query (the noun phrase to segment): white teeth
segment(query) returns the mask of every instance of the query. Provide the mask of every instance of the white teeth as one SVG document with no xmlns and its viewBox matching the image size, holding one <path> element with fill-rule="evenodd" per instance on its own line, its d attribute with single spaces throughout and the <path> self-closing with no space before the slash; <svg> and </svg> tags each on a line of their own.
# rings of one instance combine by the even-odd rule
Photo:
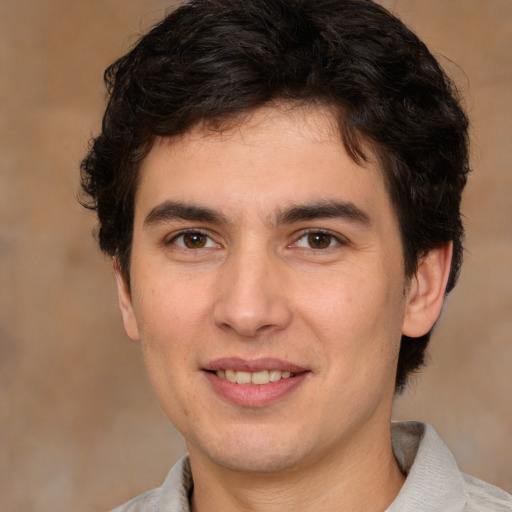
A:
<svg viewBox="0 0 512 512">
<path fill-rule="evenodd" d="M 225 378 L 229 381 L 235 383 L 236 383 L 236 372 L 232 370 L 226 370 L 225 373 Z M 217 371 L 217 375 L 219 378 L 223 378 L 221 375 L 222 371 L 221 369 L 218 373 Z"/>
<path fill-rule="evenodd" d="M 236 374 L 236 380 L 237 384 L 247 384 L 251 383 L 251 373 L 249 372 L 241 371 L 237 371 Z"/>
<path fill-rule="evenodd" d="M 268 370 L 264 370 L 255 372 L 239 371 L 228 369 L 224 370 L 220 370 L 216 371 L 216 375 L 218 378 L 227 380 L 230 382 L 244 385 L 249 384 L 263 385 L 272 382 L 277 382 L 282 379 L 288 379 L 293 375 L 290 371 Z"/>
<path fill-rule="evenodd" d="M 282 376 L 282 372 L 277 370 L 271 370 L 270 373 L 269 378 L 270 382 L 276 382 L 280 380 Z"/>
<path fill-rule="evenodd" d="M 252 383 L 261 385 L 262 384 L 268 384 L 269 382 L 269 373 L 266 369 L 262 371 L 252 373 L 251 380 Z"/>
</svg>

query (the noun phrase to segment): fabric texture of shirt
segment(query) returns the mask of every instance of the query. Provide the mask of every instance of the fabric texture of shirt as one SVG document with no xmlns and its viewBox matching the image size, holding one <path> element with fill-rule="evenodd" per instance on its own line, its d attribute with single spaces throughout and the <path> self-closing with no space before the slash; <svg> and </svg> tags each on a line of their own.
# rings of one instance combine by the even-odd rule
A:
<svg viewBox="0 0 512 512">
<path fill-rule="evenodd" d="M 512 512 L 512 495 L 480 480 L 461 473 L 451 453 L 433 428 L 427 424 L 416 422 L 392 423 L 392 444 L 394 453 L 400 467 L 407 476 L 406 480 L 397 497 L 385 512 Z M 193 483 L 189 460 L 186 455 L 175 464 L 161 487 L 149 491 L 116 508 L 112 512 L 190 512 L 189 497 L 193 488 Z"/>
</svg>

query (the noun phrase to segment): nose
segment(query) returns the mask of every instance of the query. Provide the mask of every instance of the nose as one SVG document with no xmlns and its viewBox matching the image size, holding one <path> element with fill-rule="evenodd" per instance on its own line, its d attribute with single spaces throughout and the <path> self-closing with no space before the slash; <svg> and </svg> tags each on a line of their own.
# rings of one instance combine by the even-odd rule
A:
<svg viewBox="0 0 512 512">
<path fill-rule="evenodd" d="M 262 250 L 247 250 L 234 253 L 225 264 L 218 288 L 218 295 L 213 307 L 213 321 L 218 327 L 246 338 L 255 337 L 284 329 L 290 324 L 292 317 L 292 311 L 288 301 L 286 268 L 283 262 Z"/>
</svg>

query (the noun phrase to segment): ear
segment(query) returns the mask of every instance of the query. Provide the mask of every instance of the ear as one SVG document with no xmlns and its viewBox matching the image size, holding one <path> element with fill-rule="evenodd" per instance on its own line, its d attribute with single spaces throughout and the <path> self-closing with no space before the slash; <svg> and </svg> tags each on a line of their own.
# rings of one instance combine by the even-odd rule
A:
<svg viewBox="0 0 512 512">
<path fill-rule="evenodd" d="M 427 333 L 432 327 L 439 316 L 443 303 L 447 284 L 450 272 L 453 246 L 451 242 L 443 246 L 432 250 L 420 261 L 417 271 L 411 279 L 407 297 L 406 311 L 402 328 L 402 334 L 411 337 L 420 337 Z"/>
<path fill-rule="evenodd" d="M 129 337 L 134 340 L 139 340 L 139 331 L 136 318 L 132 304 L 131 293 L 129 286 L 121 271 L 118 258 L 114 257 L 113 260 L 113 268 L 116 279 L 119 305 L 121 311 L 124 327 L 126 332 Z"/>
</svg>

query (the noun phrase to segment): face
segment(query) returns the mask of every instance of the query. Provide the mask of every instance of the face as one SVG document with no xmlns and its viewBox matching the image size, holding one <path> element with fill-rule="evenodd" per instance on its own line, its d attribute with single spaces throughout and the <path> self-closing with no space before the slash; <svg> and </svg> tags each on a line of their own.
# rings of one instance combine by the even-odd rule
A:
<svg viewBox="0 0 512 512">
<path fill-rule="evenodd" d="M 119 277 L 120 301 L 127 333 L 134 339 L 140 339 L 149 377 L 164 411 L 186 439 L 191 456 L 221 467 L 245 471 L 279 471 L 314 463 L 328 453 L 332 456 L 359 449 L 388 430 L 402 326 L 408 305 L 399 228 L 379 168 L 371 162 L 363 168 L 350 159 L 342 145 L 333 120 L 324 109 L 286 108 L 260 109 L 241 125 L 220 133 L 199 126 L 181 137 L 158 139 L 142 165 L 135 206 L 130 293 Z"/>
</svg>

